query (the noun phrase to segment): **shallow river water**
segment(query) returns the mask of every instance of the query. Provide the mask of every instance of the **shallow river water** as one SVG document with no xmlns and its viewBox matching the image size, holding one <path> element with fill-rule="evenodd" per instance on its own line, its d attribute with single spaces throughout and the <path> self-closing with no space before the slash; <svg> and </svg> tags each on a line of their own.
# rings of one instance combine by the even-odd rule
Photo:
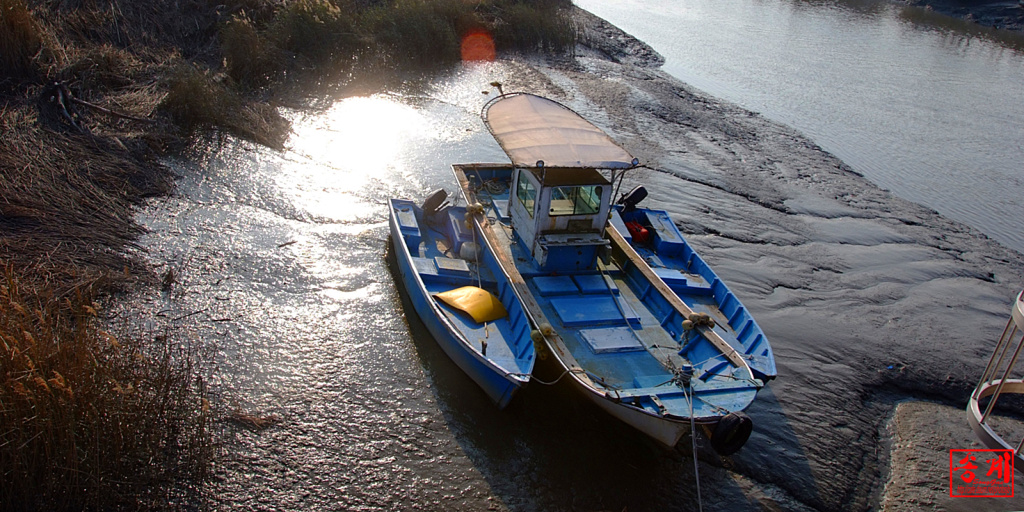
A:
<svg viewBox="0 0 1024 512">
<path fill-rule="evenodd" d="M 150 231 L 142 242 L 161 272 L 175 267 L 179 281 L 170 292 L 142 297 L 140 304 L 173 319 L 180 329 L 217 347 L 217 372 L 212 388 L 230 416 L 239 413 L 277 420 L 263 431 L 227 420 L 219 425 L 229 436 L 212 495 L 222 507 L 273 510 L 623 510 L 670 510 L 695 504 L 692 460 L 678 452 L 664 450 L 558 387 L 531 386 L 506 411 L 499 411 L 445 355 L 413 315 L 407 315 L 386 261 L 387 197 L 421 198 L 438 186 L 453 191 L 452 162 L 503 161 L 505 157 L 478 120 L 482 87 L 510 72 L 502 63 L 466 67 L 412 95 L 383 95 L 345 99 L 320 112 L 291 114 L 295 123 L 290 149 L 280 154 L 232 139 L 190 162 L 177 162 L 178 195 L 152 204 L 140 217 Z M 723 505 L 747 499 L 725 489 L 742 484 L 718 469 L 707 468 L 705 494 Z"/>
<path fill-rule="evenodd" d="M 159 273 L 174 269 L 178 282 L 168 291 L 146 292 L 131 306 L 163 316 L 183 334 L 216 348 L 213 389 L 226 442 L 208 495 L 218 509 L 281 510 L 697 510 L 786 509 L 863 510 L 878 502 L 886 474 L 885 423 L 895 400 L 958 395 L 984 364 L 985 349 L 964 342 L 1001 330 L 1007 300 L 1024 279 L 1021 257 L 974 236 L 925 209 L 882 192 L 787 128 L 705 96 L 690 93 L 652 68 L 619 65 L 583 50 L 572 65 L 548 66 L 516 60 L 464 66 L 401 91 L 343 99 L 319 111 L 289 112 L 295 128 L 287 150 L 278 152 L 230 139 L 172 163 L 180 176 L 176 196 L 153 201 L 138 217 L 149 231 L 140 241 Z M 577 398 L 568 387 L 532 384 L 502 412 L 440 350 L 404 301 L 387 263 L 387 197 L 422 198 L 434 188 L 455 189 L 450 163 L 507 161 L 478 118 L 487 84 L 494 80 L 563 100 L 667 172 L 639 171 L 635 178 L 651 188 L 649 204 L 669 209 L 688 237 L 757 317 L 775 348 L 780 374 L 749 410 L 756 429 L 746 448 L 722 459 L 701 445 L 699 479 L 686 446 L 669 451 Z M 231 418 L 264 417 L 271 426 L 257 429 Z"/>
</svg>

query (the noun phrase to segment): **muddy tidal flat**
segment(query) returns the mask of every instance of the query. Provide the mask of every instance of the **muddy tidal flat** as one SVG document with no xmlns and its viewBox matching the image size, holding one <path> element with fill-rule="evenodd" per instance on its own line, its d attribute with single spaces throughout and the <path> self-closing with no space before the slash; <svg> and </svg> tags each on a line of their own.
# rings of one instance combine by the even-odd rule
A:
<svg viewBox="0 0 1024 512">
<path fill-rule="evenodd" d="M 974 447 L 962 408 L 1005 324 L 1012 299 L 1024 284 L 1024 258 L 974 230 L 880 189 L 794 130 L 698 92 L 661 72 L 657 53 L 598 19 L 579 11 L 588 36 L 572 58 L 511 60 L 466 66 L 415 89 L 347 100 L 323 112 L 291 114 L 298 127 L 287 151 L 276 152 L 232 141 L 176 165 L 180 194 L 151 203 L 139 216 L 150 231 L 140 242 L 156 267 L 177 270 L 178 282 L 171 290 L 136 296 L 135 305 L 177 320 L 177 326 L 218 347 L 215 395 L 235 417 L 267 418 L 262 425 L 223 421 L 227 443 L 209 496 L 215 508 L 261 510 L 696 510 L 698 478 L 704 510 L 856 510 L 948 507 L 943 450 Z M 491 80 L 561 101 L 601 127 L 647 165 L 630 178 L 651 191 L 646 204 L 669 210 L 690 242 L 750 309 L 773 344 L 780 373 L 748 411 L 756 430 L 745 448 L 725 459 L 700 446 L 698 476 L 687 447 L 668 451 L 581 401 L 568 388 L 531 385 L 507 410 L 497 411 L 424 332 L 387 267 L 387 197 L 421 198 L 436 187 L 455 188 L 448 163 L 503 160 L 477 116 Z M 368 152 L 370 141 L 393 136 L 377 152 Z M 996 506 L 1022 509 L 1021 501 L 1005 501 Z M 948 414 L 920 412 L 919 407 L 939 407 Z M 373 119 L 394 119 L 377 130 Z"/>
<path fill-rule="evenodd" d="M 891 463 L 885 426 L 902 400 L 933 400 L 961 411 L 1005 324 L 1013 298 L 1024 284 L 1024 258 L 973 230 L 878 188 L 800 135 L 746 111 L 701 95 L 659 73 L 643 47 L 633 51 L 600 51 L 578 58 L 579 71 L 558 71 L 591 101 L 603 105 L 616 136 L 656 170 L 637 181 L 654 182 L 654 200 L 671 212 L 687 237 L 734 289 L 766 330 L 776 351 L 781 375 L 750 411 L 759 427 L 750 443 L 730 463 L 757 481 L 778 486 L 806 506 L 831 510 L 878 507 L 883 492 L 885 505 L 937 497 L 948 468 L 936 466 L 918 481 L 934 480 L 938 486 L 883 487 L 891 475 L 899 479 L 905 468 Z M 903 438 L 928 437 L 939 429 L 970 434 L 963 412 L 949 417 L 949 421 L 903 419 L 900 431 Z M 602 58 L 610 54 L 619 65 Z"/>
</svg>

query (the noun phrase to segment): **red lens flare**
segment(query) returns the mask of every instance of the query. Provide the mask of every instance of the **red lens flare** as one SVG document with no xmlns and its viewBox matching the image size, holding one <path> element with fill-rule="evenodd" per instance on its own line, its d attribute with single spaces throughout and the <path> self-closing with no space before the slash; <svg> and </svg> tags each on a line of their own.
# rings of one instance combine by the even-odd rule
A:
<svg viewBox="0 0 1024 512">
<path fill-rule="evenodd" d="M 486 31 L 480 30 L 466 33 L 461 40 L 461 56 L 463 61 L 495 61 L 496 55 L 493 38 Z"/>
</svg>

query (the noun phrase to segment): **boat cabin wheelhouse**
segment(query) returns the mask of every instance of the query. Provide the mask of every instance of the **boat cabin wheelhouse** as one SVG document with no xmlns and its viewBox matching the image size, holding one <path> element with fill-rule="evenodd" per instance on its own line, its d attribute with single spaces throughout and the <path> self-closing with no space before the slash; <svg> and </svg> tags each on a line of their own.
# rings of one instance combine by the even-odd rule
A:
<svg viewBox="0 0 1024 512">
<path fill-rule="evenodd" d="M 509 203 L 509 214 L 517 236 L 530 253 L 540 270 L 553 272 L 586 270 L 595 268 L 597 253 L 609 244 L 603 233 L 611 208 L 612 182 L 595 169 L 583 168 L 516 168 Z"/>
<path fill-rule="evenodd" d="M 610 215 L 615 173 L 636 167 L 640 162 L 615 143 L 601 130 L 559 103 L 529 94 L 514 93 L 503 95 L 489 102 L 484 109 L 485 124 L 515 165 L 508 211 L 516 235 L 541 271 L 551 272 L 590 270 L 595 268 L 597 253 L 609 243 L 602 233 Z M 611 173 L 610 179 L 602 171 Z"/>
</svg>

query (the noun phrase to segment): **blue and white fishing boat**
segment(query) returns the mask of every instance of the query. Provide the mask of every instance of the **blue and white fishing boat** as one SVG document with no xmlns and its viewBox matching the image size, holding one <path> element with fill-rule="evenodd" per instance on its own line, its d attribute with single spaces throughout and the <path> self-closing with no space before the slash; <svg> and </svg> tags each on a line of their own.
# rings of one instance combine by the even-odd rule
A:
<svg viewBox="0 0 1024 512">
<path fill-rule="evenodd" d="M 392 250 L 403 282 L 416 312 L 431 334 L 451 359 L 477 383 L 499 408 L 504 408 L 518 390 L 529 382 L 535 361 L 535 350 L 531 335 L 531 326 L 515 291 L 491 252 L 478 242 L 465 208 L 448 205 L 443 189 L 433 194 L 420 206 L 408 200 L 394 199 L 389 200 Z"/>
<path fill-rule="evenodd" d="M 777 376 L 773 353 L 766 336 L 743 305 L 686 241 L 666 212 L 636 206 L 647 193 L 636 189 L 613 205 L 613 185 L 640 163 L 598 128 L 558 102 L 530 94 L 501 94 L 483 107 L 484 122 L 513 163 L 453 165 L 489 275 L 512 288 L 503 297 L 517 297 L 535 329 L 531 335 L 553 355 L 565 376 L 594 404 L 667 446 L 673 446 L 685 435 L 702 429 L 718 451 L 726 455 L 740 448 L 751 433 L 752 421 L 743 413 L 766 382 Z M 517 371 L 526 373 L 525 363 Z"/>
</svg>

